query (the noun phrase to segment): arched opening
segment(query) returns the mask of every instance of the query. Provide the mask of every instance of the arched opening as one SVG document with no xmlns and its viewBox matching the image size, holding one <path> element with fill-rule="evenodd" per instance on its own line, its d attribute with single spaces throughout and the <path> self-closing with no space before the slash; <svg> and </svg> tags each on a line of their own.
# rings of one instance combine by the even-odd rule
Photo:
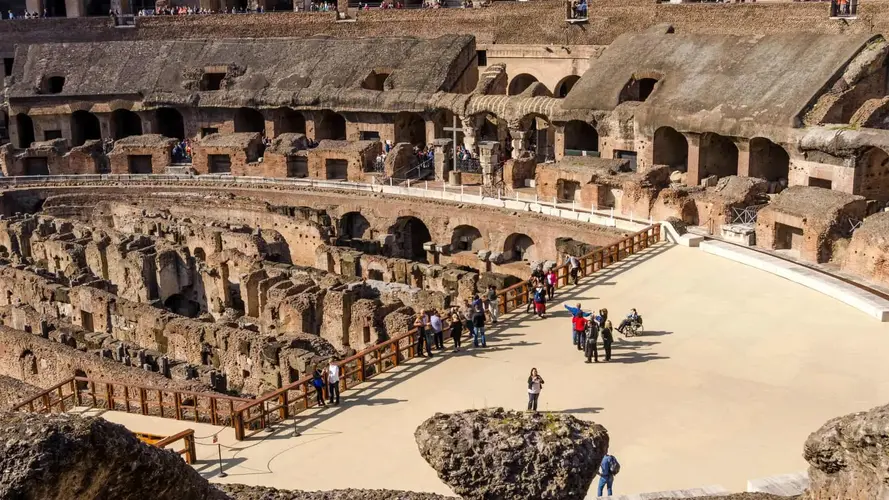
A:
<svg viewBox="0 0 889 500">
<path fill-rule="evenodd" d="M 361 87 L 368 90 L 383 91 L 386 89 L 386 82 L 391 73 L 384 70 L 372 70 L 361 83 Z"/>
<path fill-rule="evenodd" d="M 234 130 L 236 133 L 245 132 L 255 132 L 265 134 L 265 119 L 261 112 L 255 109 L 249 108 L 238 108 L 234 115 Z"/>
<path fill-rule="evenodd" d="M 588 123 L 577 120 L 572 120 L 566 123 L 564 134 L 564 146 L 567 154 L 570 152 L 599 152 L 599 137 L 598 133 L 594 127 Z"/>
<path fill-rule="evenodd" d="M 483 249 L 483 241 L 482 236 L 479 230 L 473 226 L 469 225 L 460 225 L 453 230 L 451 241 L 451 252 L 455 253 L 459 252 L 468 251 L 476 252 Z"/>
<path fill-rule="evenodd" d="M 29 375 L 34 375 L 38 374 L 37 358 L 36 358 L 31 350 L 26 349 L 19 355 L 19 363 L 23 381 L 27 381 Z"/>
<path fill-rule="evenodd" d="M 534 240 L 527 235 L 522 233 L 512 233 L 505 240 L 503 251 L 504 256 L 507 261 L 522 261 L 535 260 L 534 249 Z"/>
<path fill-rule="evenodd" d="M 304 115 L 297 111 L 287 108 L 281 108 L 278 110 L 279 116 L 279 123 L 276 129 L 276 133 L 280 134 L 285 133 L 300 133 L 305 134 L 306 130 L 306 121 Z"/>
<path fill-rule="evenodd" d="M 35 140 L 35 133 L 32 119 L 26 114 L 20 113 L 15 116 L 18 135 L 18 147 L 22 149 L 28 148 Z"/>
<path fill-rule="evenodd" d="M 41 85 L 40 93 L 45 94 L 59 94 L 63 91 L 65 82 L 65 78 L 62 76 L 53 76 L 44 79 Z"/>
<path fill-rule="evenodd" d="M 730 138 L 717 134 L 708 132 L 702 135 L 700 142 L 700 159 L 701 163 L 700 172 L 701 179 L 714 175 L 719 178 L 738 174 L 738 149 L 734 143 Z"/>
<path fill-rule="evenodd" d="M 653 91 L 658 80 L 653 78 L 643 78 L 639 79 L 633 78 L 623 88 L 619 97 L 619 103 L 627 101 L 646 101 Z"/>
<path fill-rule="evenodd" d="M 342 115 L 325 109 L 321 114 L 319 119 L 316 123 L 315 132 L 316 130 L 316 140 L 320 141 L 325 139 L 338 140 L 346 140 L 346 120 Z"/>
<path fill-rule="evenodd" d="M 367 219 L 359 212 L 348 212 L 340 220 L 339 230 L 341 238 L 356 239 L 364 238 L 368 233 L 370 229 L 370 225 Z"/>
<path fill-rule="evenodd" d="M 666 165 L 683 171 L 687 170 L 688 160 L 688 142 L 684 135 L 670 127 L 659 127 L 654 134 L 653 147 L 653 158 L 654 164 L 661 165 Z"/>
<path fill-rule="evenodd" d="M 749 144 L 750 151 L 748 176 L 763 178 L 772 182 L 782 180 L 787 180 L 789 173 L 789 154 L 779 145 L 766 138 L 757 137 L 752 139 Z"/>
<path fill-rule="evenodd" d="M 554 159 L 552 143 L 553 129 L 544 115 L 531 115 L 521 120 L 523 130 L 525 130 L 525 145 L 528 150 L 535 153 L 538 162 L 543 162 Z"/>
<path fill-rule="evenodd" d="M 867 198 L 884 202 L 889 201 L 889 154 L 880 148 L 872 147 L 864 154 L 857 170 L 859 171 L 858 194 Z"/>
<path fill-rule="evenodd" d="M 49 0 L 44 3 L 47 10 L 48 17 L 67 17 L 67 13 L 66 4 L 65 0 Z"/>
<path fill-rule="evenodd" d="M 513 77 L 508 86 L 508 95 L 518 95 L 525 91 L 531 84 L 538 81 L 537 78 L 529 74 L 525 74 L 524 73 Z"/>
<path fill-rule="evenodd" d="M 396 142 L 406 142 L 421 148 L 426 146 L 426 126 L 425 122 L 419 114 L 408 112 L 400 112 L 395 117 L 395 138 Z"/>
<path fill-rule="evenodd" d="M 142 127 L 141 118 L 135 113 L 131 111 L 123 109 L 119 109 L 112 112 L 111 117 L 111 125 L 113 133 L 113 139 L 116 140 L 131 136 L 142 135 Z"/>
<path fill-rule="evenodd" d="M 562 98 L 566 97 L 580 78 L 580 76 L 576 75 L 569 75 L 561 80 L 556 87 L 555 97 Z"/>
<path fill-rule="evenodd" d="M 206 253 L 204 249 L 200 247 L 196 247 L 194 250 L 194 258 L 196 261 L 205 262 L 207 257 L 206 258 Z"/>
<path fill-rule="evenodd" d="M 181 113 L 177 110 L 173 108 L 159 108 L 156 112 L 157 127 L 158 133 L 164 136 L 183 140 L 185 136 L 184 120 Z"/>
<path fill-rule="evenodd" d="M 80 110 L 73 113 L 71 119 L 72 146 L 76 147 L 82 145 L 89 140 L 101 140 L 101 129 L 99 120 L 95 115 L 89 112 Z"/>
<path fill-rule="evenodd" d="M 88 389 L 88 382 L 77 380 L 76 383 L 76 389 L 79 391 L 84 391 Z M 78 369 L 76 369 L 74 373 L 75 377 L 87 378 L 87 375 L 85 371 Z"/>
<path fill-rule="evenodd" d="M 111 9 L 111 0 L 88 0 L 86 8 L 88 16 L 108 16 Z"/>
<path fill-rule="evenodd" d="M 392 257 L 401 257 L 423 262 L 427 261 L 426 251 L 423 247 L 424 244 L 432 240 L 431 235 L 426 225 L 420 219 L 410 216 L 403 216 L 398 218 L 395 224 L 389 228 L 389 234 L 393 235 L 392 247 L 390 252 Z"/>
<path fill-rule="evenodd" d="M 164 302 L 164 307 L 168 310 L 179 315 L 191 318 L 196 318 L 200 313 L 200 305 L 196 302 L 186 298 L 181 294 L 176 294 L 170 295 Z"/>
</svg>

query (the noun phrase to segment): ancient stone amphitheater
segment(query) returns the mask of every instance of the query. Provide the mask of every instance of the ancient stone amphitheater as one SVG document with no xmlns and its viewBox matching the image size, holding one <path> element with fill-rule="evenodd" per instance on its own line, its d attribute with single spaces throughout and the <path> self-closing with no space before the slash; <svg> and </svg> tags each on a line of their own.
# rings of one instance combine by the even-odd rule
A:
<svg viewBox="0 0 889 500">
<path fill-rule="evenodd" d="M 853 1 L 850 13 L 831 3 L 768 2 L 725 4 L 598 0 L 579 18 L 564 1 L 471 2 L 473 8 L 358 9 L 358 2 L 338 1 L 333 12 L 310 12 L 312 3 L 188 1 L 178 6 L 279 12 L 132 17 L 129 13 L 156 7 L 127 2 L 0 0 L 0 12 L 41 11 L 53 17 L 0 20 L 0 56 L 4 61 L 0 130 L 0 387 L 1 498 L 436 498 L 444 483 L 465 498 L 583 498 L 609 441 L 605 429 L 563 418 L 507 426 L 535 415 L 506 415 L 416 430 L 421 453 L 439 475 L 429 493 L 355 489 L 349 481 L 331 483 L 344 491 L 313 494 L 263 488 L 288 484 L 281 473 L 216 489 L 211 454 L 194 449 L 203 424 L 236 442 L 266 446 L 269 430 L 293 427 L 293 439 L 326 421 L 316 407 L 312 371 L 334 362 L 342 367 L 344 397 L 374 380 L 436 398 L 437 381 L 412 390 L 406 380 L 423 369 L 413 324 L 418 311 L 446 311 L 492 289 L 503 327 L 490 333 L 507 350 L 509 332 L 528 328 L 529 363 L 569 363 L 537 344 L 539 331 L 568 328 L 558 312 L 542 326 L 527 326 L 528 276 L 536 266 L 556 269 L 559 289 L 569 285 L 568 255 L 580 258 L 581 289 L 554 301 L 607 300 L 625 305 L 604 286 L 639 281 L 659 288 L 657 278 L 617 276 L 676 247 L 692 247 L 793 281 L 800 293 L 778 297 L 788 312 L 816 307 L 810 288 L 881 322 L 889 320 L 889 48 L 889 0 Z M 805 442 L 808 477 L 791 492 L 810 499 L 887 499 L 886 407 L 832 421 Z M 827 416 L 875 407 L 887 389 L 873 359 L 883 339 L 835 362 L 851 368 L 824 385 L 850 397 Z M 420 407 L 429 413 L 490 405 L 502 387 L 478 387 L 474 400 Z M 698 303 L 712 326 L 750 312 L 743 298 L 726 307 Z M 766 353 L 799 368 L 801 378 L 818 376 L 793 350 Z M 570 435 L 580 437 L 532 452 L 517 444 Z M 470 447 L 490 469 L 461 472 Z M 650 298 L 649 311 L 660 302 L 685 306 L 682 291 Z M 582 457 L 571 470 L 550 464 L 554 454 Z M 459 429 L 474 427 L 487 438 L 464 444 Z M 70 415 L 101 411 L 137 433 L 92 417 Z M 635 454 L 656 456 L 657 444 L 636 443 Z M 373 485 L 405 489 L 378 472 Z M 193 422 L 195 429 L 170 431 L 167 422 Z M 667 278 L 673 285 L 696 271 L 691 267 Z M 850 328 L 827 320 L 823 334 Z M 764 367 L 762 378 L 793 378 Z M 519 455 L 511 462 L 500 455 L 511 445 Z M 764 391 L 745 389 L 753 406 Z M 525 365 L 509 381 L 524 385 Z M 488 363 L 526 362 L 492 355 Z M 178 450 L 195 469 L 162 448 Z M 811 425 L 788 418 L 786 428 Z M 876 388 L 860 398 L 854 387 Z"/>
</svg>

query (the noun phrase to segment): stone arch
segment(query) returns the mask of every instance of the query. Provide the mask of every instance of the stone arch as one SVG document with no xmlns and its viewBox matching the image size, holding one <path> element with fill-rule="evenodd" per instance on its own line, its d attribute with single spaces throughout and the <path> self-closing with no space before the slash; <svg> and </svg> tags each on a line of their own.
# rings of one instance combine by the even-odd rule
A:
<svg viewBox="0 0 889 500">
<path fill-rule="evenodd" d="M 356 211 L 345 213 L 340 219 L 339 230 L 340 237 L 351 239 L 359 239 L 369 235 L 370 227 L 370 223 L 364 215 Z"/>
<path fill-rule="evenodd" d="M 488 141 L 501 142 L 500 126 L 501 120 L 496 114 L 489 112 L 483 112 L 473 116 L 478 141 Z"/>
<path fill-rule="evenodd" d="M 18 129 L 18 147 L 22 149 L 29 148 L 34 141 L 35 143 L 35 134 L 33 122 L 29 115 L 23 113 L 19 113 L 15 116 L 17 131 Z"/>
<path fill-rule="evenodd" d="M 183 116 L 178 110 L 174 108 L 165 107 L 156 109 L 157 129 L 158 133 L 164 136 L 183 140 L 185 137 L 185 129 Z"/>
<path fill-rule="evenodd" d="M 525 132 L 524 143 L 523 147 L 518 149 L 528 149 L 536 152 L 538 157 L 538 161 L 542 161 L 551 156 L 552 145 L 554 137 L 554 131 L 548 118 L 544 115 L 535 113 L 527 115 L 520 120 L 520 129 Z M 514 149 L 518 146 L 514 144 Z"/>
<path fill-rule="evenodd" d="M 46 6 L 48 17 L 67 17 L 67 13 L 66 4 L 65 0 L 50 0 L 44 3 L 45 8 Z"/>
<path fill-rule="evenodd" d="M 759 177 L 773 182 L 782 179 L 787 180 L 789 173 L 789 156 L 784 148 L 768 139 L 760 137 L 757 137 L 750 140 L 749 147 L 749 166 L 748 175 L 751 177 Z"/>
<path fill-rule="evenodd" d="M 642 102 L 646 101 L 653 92 L 659 80 L 658 78 L 644 77 L 639 77 L 633 76 L 626 84 L 623 88 L 619 96 L 618 103 L 622 103 L 628 101 L 635 101 Z"/>
<path fill-rule="evenodd" d="M 111 9 L 111 0 L 87 0 L 86 5 L 87 16 L 108 16 Z"/>
<path fill-rule="evenodd" d="M 554 97 L 559 98 L 563 98 L 567 96 L 581 77 L 577 75 L 570 75 L 565 77 L 559 81 L 555 88 Z"/>
<path fill-rule="evenodd" d="M 243 107 L 235 111 L 233 120 L 234 122 L 234 130 L 236 133 L 247 132 L 253 132 L 265 134 L 265 119 L 262 113 L 256 109 Z"/>
<path fill-rule="evenodd" d="M 688 142 L 685 136 L 671 127 L 664 126 L 659 128 L 655 131 L 653 142 L 653 163 L 659 165 L 666 165 L 683 171 L 687 170 L 688 160 Z"/>
<path fill-rule="evenodd" d="M 589 123 L 578 120 L 571 120 L 565 125 L 564 136 L 564 150 L 587 151 L 599 152 L 599 136 L 597 130 Z"/>
<path fill-rule="evenodd" d="M 71 116 L 71 123 L 72 145 L 74 147 L 83 145 L 88 140 L 101 140 L 101 127 L 98 117 L 92 113 L 81 110 L 74 112 Z"/>
<path fill-rule="evenodd" d="M 702 179 L 714 175 L 719 178 L 738 174 L 738 149 L 734 142 L 728 137 L 710 132 L 702 134 L 700 141 L 700 178 Z"/>
<path fill-rule="evenodd" d="M 536 253 L 534 248 L 535 244 L 532 238 L 523 233 L 511 233 L 505 240 L 503 250 L 503 255 L 507 261 L 519 261 L 536 260 Z"/>
<path fill-rule="evenodd" d="M 425 223 L 417 217 L 409 216 L 402 216 L 397 219 L 395 223 L 389 229 L 389 234 L 393 236 L 392 246 L 390 252 L 392 256 L 406 258 L 423 262 L 427 262 L 426 250 L 423 248 L 424 244 L 432 240 L 429 230 Z"/>
<path fill-rule="evenodd" d="M 465 251 L 471 251 L 476 252 L 484 248 L 484 243 L 481 232 L 475 227 L 470 225 L 460 225 L 453 230 L 451 240 L 451 252 L 455 253 Z"/>
<path fill-rule="evenodd" d="M 406 142 L 416 146 L 423 147 L 427 145 L 426 132 L 426 125 L 424 120 L 418 113 L 408 112 L 401 112 L 396 114 L 394 123 L 395 133 L 395 142 Z"/>
<path fill-rule="evenodd" d="M 135 113 L 129 110 L 123 109 L 117 109 L 111 113 L 111 117 L 112 138 L 116 140 L 131 136 L 142 135 L 142 125 L 141 118 Z"/>
<path fill-rule="evenodd" d="M 871 147 L 863 154 L 859 162 L 858 173 L 859 179 L 857 193 L 869 199 L 877 200 L 881 202 L 885 202 L 889 201 L 889 155 L 885 150 L 875 147 Z"/>
<path fill-rule="evenodd" d="M 539 81 L 536 77 L 526 73 L 522 73 L 512 78 L 508 86 L 508 95 L 512 96 L 521 94 L 523 92 L 534 83 Z"/>
<path fill-rule="evenodd" d="M 281 108 L 278 110 L 279 116 L 279 123 L 276 129 L 276 134 L 289 133 L 306 133 L 306 121 L 305 117 L 301 112 L 288 108 Z"/>
<path fill-rule="evenodd" d="M 205 262 L 207 257 L 206 254 L 205 250 L 201 247 L 196 247 L 193 253 L 194 259 L 201 262 Z"/>
<path fill-rule="evenodd" d="M 164 307 L 168 310 L 176 314 L 190 318 L 196 318 L 200 313 L 201 308 L 198 303 L 185 297 L 185 296 L 179 293 L 177 293 L 168 297 L 164 302 Z"/>
<path fill-rule="evenodd" d="M 332 139 L 333 140 L 346 140 L 346 120 L 342 115 L 329 110 L 325 110 L 321 112 L 319 119 L 316 121 L 315 130 L 316 140 Z"/>
</svg>

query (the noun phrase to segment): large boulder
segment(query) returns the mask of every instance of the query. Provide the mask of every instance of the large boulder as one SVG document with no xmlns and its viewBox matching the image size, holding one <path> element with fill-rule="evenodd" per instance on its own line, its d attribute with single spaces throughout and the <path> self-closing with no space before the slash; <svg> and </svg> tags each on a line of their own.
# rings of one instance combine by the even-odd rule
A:
<svg viewBox="0 0 889 500">
<path fill-rule="evenodd" d="M 595 423 L 583 421 L 569 415 L 546 413 L 528 413 L 495 409 L 472 410 L 450 414 L 437 414 L 420 425 L 414 433 L 421 454 L 437 472 L 440 478 L 458 494 L 467 499 L 500 499 L 579 500 L 585 498 L 592 480 L 609 444 L 609 437 L 605 428 Z"/>
<path fill-rule="evenodd" d="M 0 427 L 0 498 L 26 500 L 80 500 L 103 499 L 127 500 L 162 499 L 192 499 L 221 500 L 229 498 L 210 484 L 173 452 L 144 444 L 122 426 L 108 422 L 100 418 L 84 418 L 68 414 L 48 415 L 10 413 L 3 415 Z"/>
<path fill-rule="evenodd" d="M 889 500 L 889 405 L 837 418 L 829 421 L 807 439 L 804 450 L 804 457 L 810 463 L 809 472 L 810 487 L 805 497 L 810 500 L 862 499 L 879 500 Z"/>
</svg>

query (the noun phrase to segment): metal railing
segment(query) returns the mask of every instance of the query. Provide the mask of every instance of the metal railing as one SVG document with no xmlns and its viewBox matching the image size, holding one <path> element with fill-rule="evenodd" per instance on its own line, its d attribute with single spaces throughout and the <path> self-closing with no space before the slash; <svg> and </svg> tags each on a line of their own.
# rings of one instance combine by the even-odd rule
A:
<svg viewBox="0 0 889 500">
<path fill-rule="evenodd" d="M 758 212 L 769 204 L 760 204 L 758 205 L 753 205 L 745 207 L 731 207 L 731 217 L 730 215 L 731 224 L 755 224 L 757 219 Z"/>
<path fill-rule="evenodd" d="M 172 444 L 179 441 L 183 441 L 183 448 L 178 450 L 174 449 L 173 451 L 183 457 L 186 463 L 191 464 L 196 463 L 196 449 L 193 429 L 187 429 L 171 436 L 162 436 L 146 433 L 134 432 L 135 436 L 140 440 L 152 446 L 163 449 Z"/>
<path fill-rule="evenodd" d="M 181 420 L 209 423 L 213 425 L 231 425 L 235 408 L 252 400 L 213 393 L 204 393 L 145 386 L 80 377 L 72 377 L 54 386 L 33 396 L 14 407 L 12 411 L 27 411 L 39 413 L 64 412 L 76 407 L 97 408 Z"/>
</svg>

